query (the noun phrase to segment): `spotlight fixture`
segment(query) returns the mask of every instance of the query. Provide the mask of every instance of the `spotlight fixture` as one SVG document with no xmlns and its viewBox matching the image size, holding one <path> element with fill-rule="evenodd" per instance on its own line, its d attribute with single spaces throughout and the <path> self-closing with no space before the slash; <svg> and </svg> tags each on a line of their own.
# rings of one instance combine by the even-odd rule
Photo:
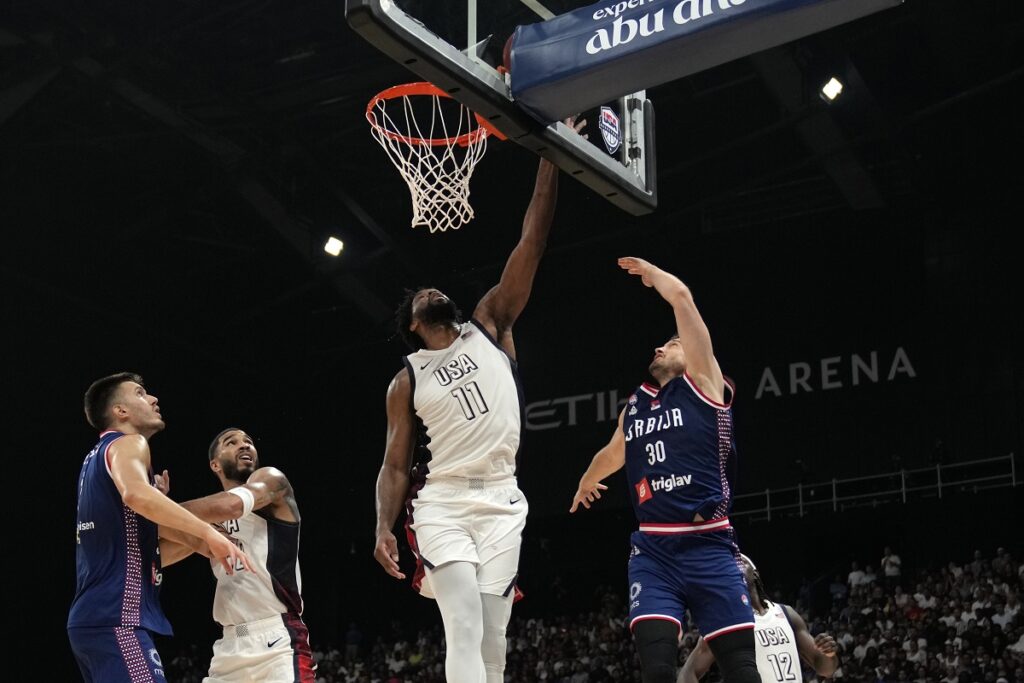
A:
<svg viewBox="0 0 1024 683">
<path fill-rule="evenodd" d="M 832 102 L 840 95 L 844 87 L 842 82 L 835 77 L 831 77 L 829 81 L 821 88 L 820 95 L 825 102 Z"/>
<path fill-rule="evenodd" d="M 340 254 L 344 247 L 343 242 L 332 235 L 328 239 L 324 246 L 324 251 L 331 255 L 336 257 Z"/>
</svg>

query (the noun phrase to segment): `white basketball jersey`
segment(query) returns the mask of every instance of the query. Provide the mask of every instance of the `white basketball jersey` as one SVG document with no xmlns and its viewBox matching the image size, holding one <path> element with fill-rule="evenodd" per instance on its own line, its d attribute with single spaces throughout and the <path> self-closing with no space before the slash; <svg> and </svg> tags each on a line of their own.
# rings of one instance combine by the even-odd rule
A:
<svg viewBox="0 0 1024 683">
<path fill-rule="evenodd" d="M 417 416 L 424 424 L 429 441 L 430 460 L 427 478 L 449 476 L 498 480 L 513 476 L 516 468 L 515 459 L 521 439 L 521 397 L 513 361 L 475 321 L 462 324 L 460 336 L 448 347 L 440 350 L 421 350 L 406 357 L 405 361 L 413 378 L 413 405 Z"/>
<path fill-rule="evenodd" d="M 798 682 L 803 680 L 802 668 L 793 630 L 781 604 L 766 602 L 768 608 L 764 615 L 758 615 L 755 611 L 755 635 L 757 668 L 762 681 L 770 683 Z"/>
<path fill-rule="evenodd" d="M 302 611 L 301 580 L 298 558 L 299 524 L 266 518 L 256 512 L 241 519 L 223 522 L 220 526 L 233 538 L 249 558 L 252 572 L 243 571 L 241 564 L 236 565 L 234 574 L 228 575 L 219 561 L 211 559 L 211 565 L 217 581 L 213 607 L 213 617 L 222 626 L 243 624 L 287 613 L 300 616 Z"/>
</svg>

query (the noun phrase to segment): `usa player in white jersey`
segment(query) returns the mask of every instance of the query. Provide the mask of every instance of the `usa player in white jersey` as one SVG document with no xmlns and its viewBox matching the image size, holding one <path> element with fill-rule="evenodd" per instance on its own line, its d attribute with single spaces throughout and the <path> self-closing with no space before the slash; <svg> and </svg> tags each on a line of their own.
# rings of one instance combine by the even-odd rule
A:
<svg viewBox="0 0 1024 683">
<path fill-rule="evenodd" d="M 404 501 L 408 500 L 407 531 L 418 562 L 414 584 L 424 596 L 436 598 L 443 622 L 447 647 L 445 669 L 448 683 L 502 683 L 505 663 L 506 629 L 514 597 L 521 541 L 528 505 L 516 482 L 516 458 L 520 443 L 522 411 L 512 327 L 526 305 L 551 226 L 557 195 L 557 169 L 547 161 L 541 161 L 531 202 L 525 215 L 520 241 L 510 255 L 498 284 L 483 297 L 466 323 L 452 300 L 435 288 L 423 288 L 409 294 L 397 311 L 398 331 L 415 352 L 405 358 L 405 367 L 395 375 L 387 391 L 388 429 L 384 461 L 376 485 L 376 558 L 389 574 L 402 580 L 396 539 L 392 531 Z M 578 132 L 585 122 L 574 125 Z"/>
<path fill-rule="evenodd" d="M 750 557 L 741 554 L 745 577 L 748 583 L 755 621 L 755 647 L 758 672 L 763 683 L 785 683 L 791 681 L 802 681 L 801 660 L 823 678 L 831 677 L 839 666 L 838 647 L 831 635 L 823 633 L 812 637 L 804 620 L 792 607 L 767 600 L 760 575 Z M 678 683 L 697 683 L 715 661 L 714 653 L 702 637 L 689 656 L 678 678 Z"/>
<path fill-rule="evenodd" d="M 212 570 L 217 580 L 213 609 L 213 617 L 223 628 L 223 637 L 215 642 L 207 683 L 314 683 L 316 667 L 309 643 L 308 631 L 302 620 L 301 576 L 298 559 L 300 516 L 293 488 L 283 473 L 274 467 L 259 467 L 259 457 L 253 439 L 242 429 L 228 427 L 215 437 L 209 448 L 209 465 L 223 487 L 223 492 L 181 504 L 202 520 L 219 525 L 223 532 L 250 557 L 251 572 L 230 574 L 215 563 Z"/>
</svg>

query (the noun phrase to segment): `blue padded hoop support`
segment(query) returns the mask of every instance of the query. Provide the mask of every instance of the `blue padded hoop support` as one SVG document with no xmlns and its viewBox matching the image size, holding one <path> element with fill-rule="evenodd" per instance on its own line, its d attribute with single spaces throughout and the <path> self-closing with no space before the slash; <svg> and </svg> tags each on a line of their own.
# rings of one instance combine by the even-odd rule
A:
<svg viewBox="0 0 1024 683">
<path fill-rule="evenodd" d="M 543 22 L 519 26 L 513 35 L 511 54 L 512 94 L 518 105 L 542 121 L 559 120 L 574 112 L 582 111 L 632 91 L 650 88 L 853 20 L 901 4 L 903 0 L 605 0 Z"/>
</svg>

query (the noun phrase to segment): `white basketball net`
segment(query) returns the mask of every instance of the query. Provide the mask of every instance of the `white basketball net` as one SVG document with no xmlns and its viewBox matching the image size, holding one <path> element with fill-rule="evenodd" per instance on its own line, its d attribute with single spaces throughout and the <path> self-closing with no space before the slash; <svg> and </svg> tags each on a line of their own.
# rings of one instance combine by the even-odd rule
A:
<svg viewBox="0 0 1024 683">
<path fill-rule="evenodd" d="M 427 225 L 431 233 L 459 228 L 475 216 L 469 201 L 471 175 L 486 151 L 488 132 L 480 124 L 475 114 L 462 104 L 448 97 L 440 90 L 436 93 L 382 94 L 372 100 L 366 114 L 374 137 L 388 154 L 408 186 L 413 204 L 412 227 Z M 414 97 L 417 105 L 414 112 L 412 102 Z M 456 109 L 459 117 L 453 120 Z M 397 86 L 396 91 L 408 86 Z"/>
</svg>

